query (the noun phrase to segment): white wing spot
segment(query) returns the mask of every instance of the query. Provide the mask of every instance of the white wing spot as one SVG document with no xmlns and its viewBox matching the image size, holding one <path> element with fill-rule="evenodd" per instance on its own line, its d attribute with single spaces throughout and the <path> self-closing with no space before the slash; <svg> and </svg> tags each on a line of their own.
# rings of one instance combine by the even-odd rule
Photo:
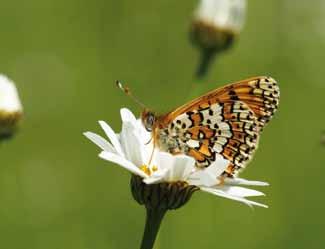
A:
<svg viewBox="0 0 325 249">
<path fill-rule="evenodd" d="M 213 147 L 213 150 L 218 153 L 222 152 L 223 151 L 223 147 L 218 143 L 215 143 Z"/>
<path fill-rule="evenodd" d="M 200 145 L 199 141 L 191 139 L 187 141 L 186 144 L 191 148 L 199 148 L 200 146 Z"/>
</svg>

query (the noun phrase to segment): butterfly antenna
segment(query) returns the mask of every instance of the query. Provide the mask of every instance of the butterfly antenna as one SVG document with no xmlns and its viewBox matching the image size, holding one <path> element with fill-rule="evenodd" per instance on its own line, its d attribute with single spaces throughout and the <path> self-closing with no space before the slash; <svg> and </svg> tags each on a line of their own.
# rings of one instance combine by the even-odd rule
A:
<svg viewBox="0 0 325 249">
<path fill-rule="evenodd" d="M 125 94 L 132 98 L 133 100 L 134 101 L 140 106 L 145 109 L 147 109 L 147 107 L 137 98 L 133 95 L 128 87 L 122 85 L 122 84 L 118 79 L 116 82 L 117 87 L 122 90 Z"/>
</svg>

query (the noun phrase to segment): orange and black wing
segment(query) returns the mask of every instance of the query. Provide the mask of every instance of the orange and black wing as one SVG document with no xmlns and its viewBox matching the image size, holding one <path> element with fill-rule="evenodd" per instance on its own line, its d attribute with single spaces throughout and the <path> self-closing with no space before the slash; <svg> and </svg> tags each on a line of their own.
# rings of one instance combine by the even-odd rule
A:
<svg viewBox="0 0 325 249">
<path fill-rule="evenodd" d="M 179 115 L 186 112 L 193 110 L 203 109 L 215 103 L 232 103 L 235 101 L 242 101 L 252 110 L 258 119 L 261 127 L 263 127 L 270 120 L 277 109 L 279 104 L 280 91 L 276 81 L 273 78 L 264 76 L 250 78 L 234 83 L 229 84 L 221 88 L 216 89 L 190 102 L 163 116 L 164 124 L 169 123 Z"/>
<path fill-rule="evenodd" d="M 183 153 L 195 158 L 198 167 L 207 167 L 214 162 L 217 153 L 221 155 L 230 162 L 228 168 L 225 173 L 229 175 L 233 175 L 240 169 L 244 167 L 251 158 L 257 147 L 260 133 L 265 124 L 271 119 L 278 106 L 279 100 L 279 88 L 276 82 L 272 78 L 266 77 L 257 77 L 228 85 L 210 92 L 175 110 L 159 118 L 160 126 L 169 137 L 169 141 L 174 139 L 176 143 L 168 142 L 175 147 L 167 147 L 171 153 Z"/>
</svg>

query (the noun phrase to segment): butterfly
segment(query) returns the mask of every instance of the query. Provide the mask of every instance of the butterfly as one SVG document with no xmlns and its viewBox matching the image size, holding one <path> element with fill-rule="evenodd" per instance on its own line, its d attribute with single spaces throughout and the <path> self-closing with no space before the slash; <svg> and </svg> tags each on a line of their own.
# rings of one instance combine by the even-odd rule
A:
<svg viewBox="0 0 325 249">
<path fill-rule="evenodd" d="M 278 107 L 279 103 L 280 92 L 277 83 L 272 77 L 256 77 L 229 84 L 223 87 L 213 90 L 166 114 L 158 115 L 146 108 L 142 111 L 141 118 L 142 122 L 147 131 L 151 132 L 154 145 L 161 150 L 174 154 L 184 154 L 193 157 L 196 162 L 196 166 L 200 168 L 208 167 L 215 161 L 217 154 L 228 160 L 229 164 L 223 175 L 229 177 L 235 176 L 239 171 L 245 167 L 252 157 L 257 148 L 260 135 L 263 129 L 273 116 Z"/>
</svg>

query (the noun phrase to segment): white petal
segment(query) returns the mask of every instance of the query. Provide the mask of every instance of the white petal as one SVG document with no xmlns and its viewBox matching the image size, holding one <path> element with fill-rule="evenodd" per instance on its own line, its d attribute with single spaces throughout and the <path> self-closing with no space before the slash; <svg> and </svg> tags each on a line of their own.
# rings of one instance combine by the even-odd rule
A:
<svg viewBox="0 0 325 249">
<path fill-rule="evenodd" d="M 143 143 L 148 143 L 148 142 L 152 137 L 152 133 L 147 131 L 144 126 L 141 120 L 142 119 L 138 119 L 135 124 L 134 124 L 137 129 L 138 135 L 143 139 L 141 140 L 145 142 Z"/>
<path fill-rule="evenodd" d="M 135 123 L 136 121 L 136 119 L 132 112 L 128 109 L 126 108 L 122 108 L 120 111 L 122 121 L 125 122 Z"/>
<path fill-rule="evenodd" d="M 145 164 L 149 164 L 150 159 L 151 157 L 151 161 L 150 166 L 154 166 L 152 165 L 158 166 L 158 164 L 156 162 L 156 154 L 158 150 L 154 148 L 152 143 L 148 144 L 144 143 L 146 144 L 142 144 L 143 145 L 141 151 L 141 156 L 142 160 Z M 146 140 L 147 142 L 149 141 L 147 140 Z M 143 141 L 141 142 L 143 143 Z"/>
<path fill-rule="evenodd" d="M 102 150 L 107 151 L 114 153 L 116 153 L 116 151 L 110 143 L 106 140 L 100 136 L 92 132 L 84 132 L 83 134 L 90 140 L 102 149 Z"/>
<path fill-rule="evenodd" d="M 188 183 L 191 185 L 202 186 L 211 187 L 216 185 L 220 182 L 219 181 L 216 176 L 211 174 L 203 169 L 198 169 L 197 171 L 191 174 L 188 180 Z"/>
<path fill-rule="evenodd" d="M 189 179 L 189 183 L 198 186 L 202 186 L 211 187 L 220 183 L 220 181 L 218 178 L 225 170 L 227 167 L 229 163 L 229 161 L 225 159 L 220 156 L 221 157 L 216 157 L 216 160 L 208 167 L 207 168 L 198 170 L 192 174 L 191 175 Z"/>
<path fill-rule="evenodd" d="M 171 154 L 163 152 L 157 151 L 155 155 L 156 155 L 156 162 L 159 166 L 159 169 L 170 169 L 174 164 L 175 159 Z"/>
<path fill-rule="evenodd" d="M 117 136 L 110 126 L 105 122 L 103 121 L 99 121 L 100 126 L 101 126 L 105 133 L 108 138 L 109 138 L 117 153 L 122 156 L 124 153 L 122 149 L 121 145 L 117 137 Z"/>
<path fill-rule="evenodd" d="M 238 33 L 242 29 L 245 19 L 246 1 L 242 0 L 201 0 L 195 14 L 196 18 L 200 20 L 204 21 L 210 24 L 223 29 L 232 30 Z"/>
<path fill-rule="evenodd" d="M 166 176 L 168 173 L 169 169 L 161 169 L 163 170 L 159 170 L 155 172 L 150 176 L 147 178 L 143 179 L 143 183 L 144 182 L 147 184 L 154 184 L 159 183 L 165 181 Z"/>
<path fill-rule="evenodd" d="M 113 162 L 121 166 L 126 169 L 132 173 L 140 176 L 144 178 L 146 178 L 149 176 L 142 171 L 136 166 L 131 162 L 120 156 L 116 155 L 116 154 L 105 151 L 104 151 L 99 154 L 99 156 L 103 159 L 112 162 Z"/>
<path fill-rule="evenodd" d="M 13 81 L 10 80 L 7 76 L 0 74 L 0 111 L 9 112 L 9 113 L 18 112 L 22 112 L 22 104 L 21 104 L 17 89 Z"/>
<path fill-rule="evenodd" d="M 241 185 L 262 186 L 269 186 L 269 183 L 265 182 L 257 181 L 252 181 L 240 178 L 236 178 L 237 177 L 233 178 L 226 178 L 225 180 L 225 184 L 228 185 Z"/>
<path fill-rule="evenodd" d="M 242 187 L 234 186 L 218 186 L 214 188 L 220 190 L 221 190 L 227 194 L 240 197 L 260 196 L 264 196 L 265 194 L 259 191 L 246 188 Z"/>
<path fill-rule="evenodd" d="M 143 143 L 136 134 L 136 131 L 133 125 L 129 122 L 123 122 L 122 129 L 120 136 L 120 141 L 125 153 L 125 157 L 129 160 L 133 162 L 134 164 L 139 166 L 147 163 L 143 157 L 144 145 Z"/>
<path fill-rule="evenodd" d="M 187 179 L 191 173 L 195 168 L 195 162 L 194 158 L 187 156 L 177 155 L 179 156 L 174 156 L 175 158 L 175 163 L 173 167 L 173 172 L 172 174 L 174 179 L 177 180 L 187 180 Z"/>
<path fill-rule="evenodd" d="M 229 160 L 224 159 L 221 155 L 216 154 L 216 157 L 214 162 L 208 167 L 205 170 L 215 176 L 219 176 L 225 171 L 229 164 L 230 163 Z"/>
<path fill-rule="evenodd" d="M 140 149 L 142 161 L 148 164 L 153 152 L 154 148 L 153 144 L 152 133 L 147 131 L 144 127 L 141 120 L 136 120 L 136 122 L 132 124 L 135 127 L 133 131 L 133 134 L 139 142 L 140 146 L 141 144 L 141 149 Z M 154 157 L 153 157 L 151 161 L 151 166 L 155 162 Z"/>
<path fill-rule="evenodd" d="M 123 126 L 127 125 L 132 131 L 132 136 L 135 137 L 138 142 L 138 143 L 140 145 L 138 154 L 136 155 L 140 155 L 142 163 L 148 163 L 154 150 L 152 137 L 152 133 L 147 131 L 143 125 L 141 119 L 136 119 L 132 113 L 128 110 L 128 109 L 125 108 L 121 109 L 121 115 L 123 122 Z M 123 128 L 122 130 L 121 134 L 122 132 L 123 134 Z"/>
<path fill-rule="evenodd" d="M 268 206 L 263 204 L 248 200 L 244 198 L 236 196 L 234 196 L 224 193 L 223 191 L 210 188 L 199 188 L 203 191 L 219 196 L 234 200 L 244 203 L 249 206 L 252 207 L 253 205 L 262 207 L 267 208 L 268 208 Z"/>
<path fill-rule="evenodd" d="M 158 164 L 160 169 L 167 169 L 169 170 L 167 175 L 166 176 L 165 180 L 168 181 L 174 181 L 183 180 L 185 181 L 193 170 L 195 161 L 193 158 L 187 156 L 181 155 L 174 156 L 170 154 L 165 152 L 161 152 L 157 151 L 156 154 L 156 160 Z"/>
</svg>

